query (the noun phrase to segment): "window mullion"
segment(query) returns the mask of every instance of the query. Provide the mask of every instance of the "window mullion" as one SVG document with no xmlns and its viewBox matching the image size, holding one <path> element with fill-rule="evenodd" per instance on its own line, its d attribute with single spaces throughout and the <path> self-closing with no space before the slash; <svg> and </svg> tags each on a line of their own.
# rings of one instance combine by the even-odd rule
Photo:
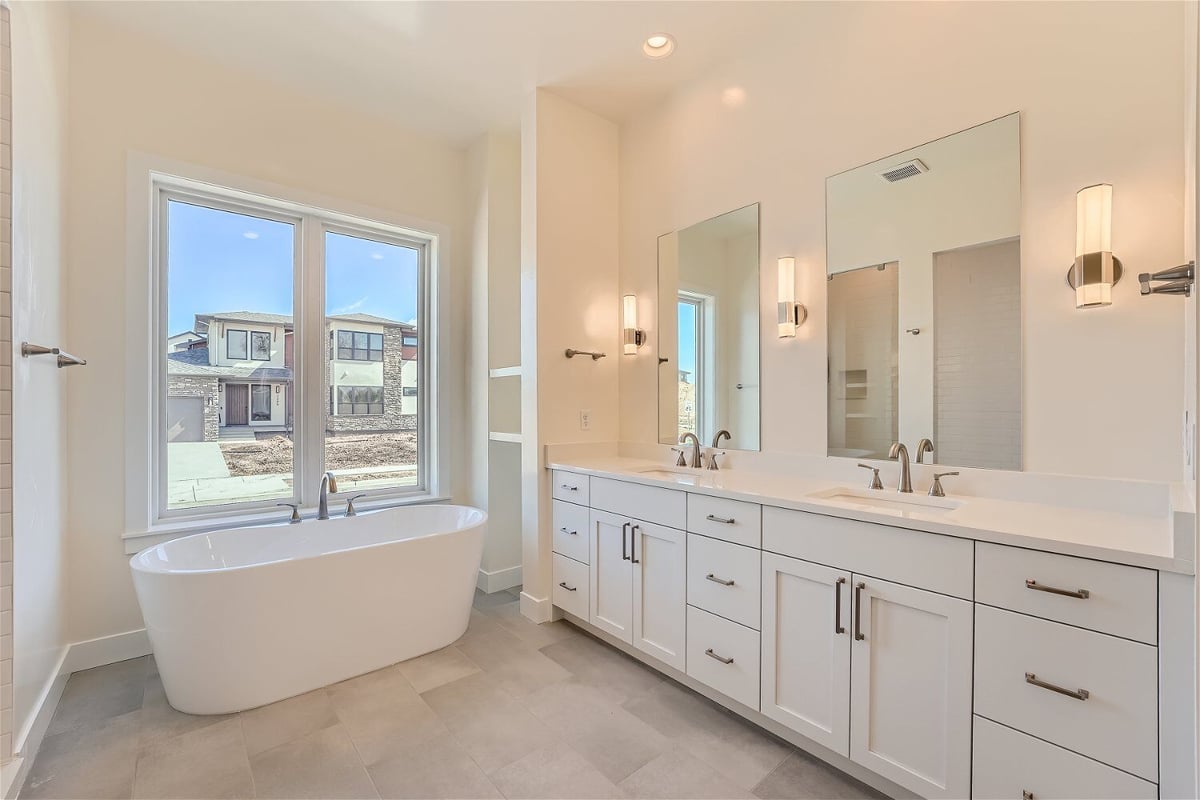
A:
<svg viewBox="0 0 1200 800">
<path fill-rule="evenodd" d="M 301 221 L 301 245 L 298 249 L 297 279 L 298 297 L 296 308 L 298 347 L 296 396 L 298 404 L 296 434 L 296 495 L 306 507 L 317 504 L 323 461 L 324 410 L 321 397 L 325 384 L 325 346 L 323 243 L 323 227 L 318 219 L 306 214 Z"/>
</svg>

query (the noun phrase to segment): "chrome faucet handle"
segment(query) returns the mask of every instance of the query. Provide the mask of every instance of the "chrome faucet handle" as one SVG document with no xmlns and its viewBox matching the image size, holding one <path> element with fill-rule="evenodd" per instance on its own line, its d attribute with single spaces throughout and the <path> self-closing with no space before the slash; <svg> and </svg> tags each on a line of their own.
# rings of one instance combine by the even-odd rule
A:
<svg viewBox="0 0 1200 800">
<path fill-rule="evenodd" d="M 290 507 L 292 511 L 289 521 L 289 524 L 299 524 L 302 520 L 298 510 L 299 508 L 299 503 L 277 503 L 276 507 Z"/>
<path fill-rule="evenodd" d="M 726 451 L 713 451 L 708 454 L 708 461 L 706 469 L 713 471 L 718 471 L 720 468 L 717 460 L 718 456 L 722 457 L 726 455 Z"/>
<path fill-rule="evenodd" d="M 945 493 L 941 483 L 941 478 L 946 477 L 957 476 L 960 474 L 957 470 L 952 472 L 938 473 L 933 476 L 933 482 L 927 494 L 933 497 L 945 497 Z"/>
<path fill-rule="evenodd" d="M 368 495 L 364 494 L 358 494 L 348 499 L 347 503 L 346 516 L 349 517 L 354 517 L 358 513 L 354 507 L 354 502 L 359 499 Z"/>
<path fill-rule="evenodd" d="M 857 466 L 861 468 L 871 470 L 873 474 L 869 486 L 870 489 L 877 490 L 882 490 L 884 487 L 880 478 L 879 468 L 860 463 Z"/>
<path fill-rule="evenodd" d="M 687 467 L 686 456 L 686 450 L 680 448 L 672 447 L 671 451 L 678 454 L 675 464 L 675 466 L 683 467 Z"/>
</svg>

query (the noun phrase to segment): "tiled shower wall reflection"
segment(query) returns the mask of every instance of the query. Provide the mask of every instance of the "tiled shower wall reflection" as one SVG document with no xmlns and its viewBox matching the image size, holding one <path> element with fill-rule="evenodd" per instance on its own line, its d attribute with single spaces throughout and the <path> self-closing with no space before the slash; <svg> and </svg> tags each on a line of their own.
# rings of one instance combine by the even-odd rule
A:
<svg viewBox="0 0 1200 800">
<path fill-rule="evenodd" d="M 11 758 L 13 739 L 13 683 L 12 638 L 13 620 L 12 455 L 12 322 L 11 315 L 12 259 L 11 80 L 10 13 L 6 6 L 0 6 L 0 577 L 0 704 L 0 764 Z"/>
</svg>

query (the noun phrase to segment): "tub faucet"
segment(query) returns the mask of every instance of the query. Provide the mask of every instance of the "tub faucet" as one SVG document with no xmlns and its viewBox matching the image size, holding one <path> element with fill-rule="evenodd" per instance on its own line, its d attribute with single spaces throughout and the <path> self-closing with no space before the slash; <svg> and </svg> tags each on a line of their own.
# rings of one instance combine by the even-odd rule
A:
<svg viewBox="0 0 1200 800">
<path fill-rule="evenodd" d="M 336 479 L 332 472 L 326 472 L 322 478 L 322 482 L 320 487 L 319 500 L 318 520 L 329 520 L 327 490 L 331 493 L 337 493 L 338 489 Z"/>
<path fill-rule="evenodd" d="M 686 432 L 680 436 L 679 440 L 680 444 L 687 444 L 690 439 L 692 446 L 692 453 L 689 466 L 697 469 L 703 467 L 703 459 L 700 442 L 696 434 L 692 432 Z"/>
<path fill-rule="evenodd" d="M 900 442 L 895 442 L 891 447 L 888 454 L 889 459 L 899 459 L 900 463 L 900 468 L 899 485 L 897 491 L 901 493 L 912 493 L 911 476 L 909 457 L 906 446 Z"/>
</svg>

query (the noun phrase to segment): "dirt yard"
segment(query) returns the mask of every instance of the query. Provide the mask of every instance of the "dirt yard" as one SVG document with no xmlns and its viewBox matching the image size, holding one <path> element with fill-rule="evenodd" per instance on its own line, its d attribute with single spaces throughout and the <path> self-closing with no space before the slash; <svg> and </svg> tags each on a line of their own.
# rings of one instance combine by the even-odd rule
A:
<svg viewBox="0 0 1200 800">
<path fill-rule="evenodd" d="M 326 439 L 325 465 L 328 470 L 360 469 L 373 467 L 414 464 L 417 460 L 416 432 L 399 432 L 393 433 L 340 435 Z M 220 443 L 221 450 L 232 476 L 238 477 L 292 472 L 293 442 L 283 435 L 273 435 L 254 441 L 239 441 Z"/>
</svg>

